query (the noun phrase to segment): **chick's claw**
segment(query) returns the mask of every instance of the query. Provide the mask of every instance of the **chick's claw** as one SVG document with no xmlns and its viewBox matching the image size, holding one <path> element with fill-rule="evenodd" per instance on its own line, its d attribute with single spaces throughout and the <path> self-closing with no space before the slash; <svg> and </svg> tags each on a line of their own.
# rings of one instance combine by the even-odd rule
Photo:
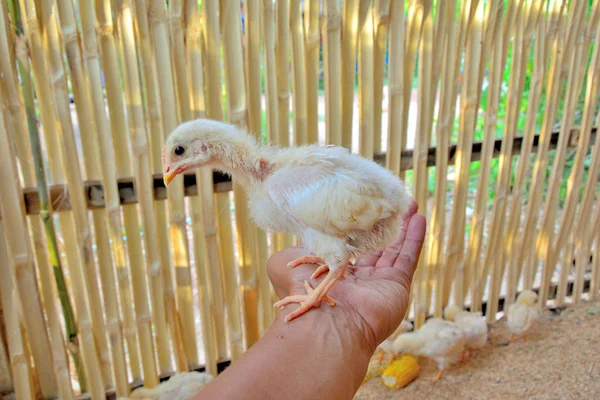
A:
<svg viewBox="0 0 600 400">
<path fill-rule="evenodd" d="M 306 280 L 304 286 L 305 286 L 307 293 L 306 295 L 296 295 L 288 296 L 274 304 L 274 306 L 282 308 L 286 305 L 293 303 L 300 303 L 302 306 L 286 316 L 286 323 L 298 317 L 310 310 L 312 308 L 318 308 L 322 302 L 327 302 L 330 306 L 335 307 L 336 301 L 326 295 L 321 295 L 313 289 Z"/>
<path fill-rule="evenodd" d="M 330 270 L 328 265 L 324 264 L 317 268 L 313 273 L 311 277 L 311 279 L 316 279 L 324 273 L 329 271 Z M 346 269 L 344 269 L 342 274 L 341 277 L 341 278 L 345 278 L 347 276 L 346 271 Z"/>
<path fill-rule="evenodd" d="M 318 265 L 324 264 L 324 262 L 322 258 L 314 256 L 304 256 L 292 261 L 287 264 L 288 267 L 294 268 L 300 265 L 307 264 L 320 264 Z"/>
</svg>

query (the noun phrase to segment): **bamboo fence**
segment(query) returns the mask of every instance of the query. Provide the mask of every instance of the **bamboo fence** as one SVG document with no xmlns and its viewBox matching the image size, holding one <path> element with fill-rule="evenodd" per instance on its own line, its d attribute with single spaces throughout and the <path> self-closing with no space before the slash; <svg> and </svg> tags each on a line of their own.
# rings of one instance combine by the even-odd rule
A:
<svg viewBox="0 0 600 400">
<path fill-rule="evenodd" d="M 173 372 L 204 369 L 214 375 L 259 340 L 277 314 L 272 305 L 275 296 L 266 272 L 267 258 L 298 241 L 290 234 L 262 231 L 250 221 L 245 191 L 232 179 L 205 168 L 176 179 L 166 190 L 161 179 L 161 151 L 166 137 L 182 122 L 203 117 L 228 121 L 248 130 L 260 140 L 285 146 L 311 144 L 343 146 L 383 165 L 402 177 L 428 220 L 426 243 L 412 287 L 408 317 L 418 326 L 451 303 L 483 311 L 491 323 L 500 318 L 522 289 L 539 291 L 541 307 L 581 302 L 600 297 L 600 146 L 597 133 L 600 122 L 600 1 L 532 0 L 275 0 L 93 0 L 2 0 L 0 14 L 0 394 L 14 392 L 18 399 L 126 396 L 140 383 L 152 387 Z"/>
</svg>

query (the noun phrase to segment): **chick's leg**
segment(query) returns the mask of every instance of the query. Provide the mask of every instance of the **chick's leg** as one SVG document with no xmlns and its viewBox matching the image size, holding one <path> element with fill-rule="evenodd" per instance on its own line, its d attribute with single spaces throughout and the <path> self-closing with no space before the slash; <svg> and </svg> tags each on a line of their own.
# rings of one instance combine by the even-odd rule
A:
<svg viewBox="0 0 600 400">
<path fill-rule="evenodd" d="M 437 383 L 442 377 L 446 370 L 446 368 L 444 368 L 440 370 L 436 376 L 432 379 L 432 383 Z"/>
<path fill-rule="evenodd" d="M 288 267 L 294 268 L 300 265 L 307 264 L 320 264 L 318 265 L 324 264 L 324 262 L 322 258 L 314 256 L 304 256 L 292 261 L 287 264 Z"/>
<path fill-rule="evenodd" d="M 275 303 L 274 307 L 282 307 L 288 304 L 295 303 L 301 303 L 300 307 L 286 316 L 286 321 L 288 322 L 300 316 L 313 308 L 319 307 L 322 301 L 329 303 L 332 307 L 335 306 L 335 300 L 331 299 L 327 294 L 336 281 L 342 277 L 348 264 L 346 262 L 344 265 L 334 270 L 330 270 L 324 280 L 314 289 L 305 281 L 305 286 L 307 291 L 307 295 L 299 295 L 289 296 Z"/>
</svg>

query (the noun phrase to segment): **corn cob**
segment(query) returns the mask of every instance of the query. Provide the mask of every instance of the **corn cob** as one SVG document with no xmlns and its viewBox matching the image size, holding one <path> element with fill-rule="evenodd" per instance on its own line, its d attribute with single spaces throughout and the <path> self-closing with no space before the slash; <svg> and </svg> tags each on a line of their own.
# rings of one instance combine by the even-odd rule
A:
<svg viewBox="0 0 600 400">
<path fill-rule="evenodd" d="M 386 367 L 381 376 L 383 384 L 388 387 L 394 389 L 399 389 L 405 387 L 419 375 L 420 368 L 416 358 L 410 355 L 403 355 L 398 359 L 396 360 L 387 367 Z"/>
</svg>

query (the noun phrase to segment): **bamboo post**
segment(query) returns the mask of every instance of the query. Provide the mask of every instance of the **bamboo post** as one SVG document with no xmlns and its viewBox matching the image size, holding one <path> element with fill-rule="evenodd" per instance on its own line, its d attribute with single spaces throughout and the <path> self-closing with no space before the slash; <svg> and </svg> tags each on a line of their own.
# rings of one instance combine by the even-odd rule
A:
<svg viewBox="0 0 600 400">
<path fill-rule="evenodd" d="M 127 248 L 129 261 L 131 266 L 131 285 L 133 292 L 133 303 L 129 291 L 129 284 L 125 272 L 118 272 L 118 278 L 121 294 L 125 335 L 128 345 L 129 364 L 133 380 L 139 379 L 141 375 L 139 367 L 139 354 L 129 349 L 137 349 L 136 338 L 136 330 L 139 336 L 140 350 L 145 383 L 151 382 L 156 373 L 149 307 L 144 274 L 144 261 L 140 232 L 140 225 L 138 213 L 138 208 L 136 204 L 129 204 L 122 207 L 125 228 L 127 236 Z M 96 6 L 99 28 L 99 41 L 102 67 L 106 83 L 106 94 L 110 118 L 110 127 L 115 155 L 115 163 L 117 179 L 134 176 L 129 150 L 130 148 L 128 136 L 124 134 L 127 130 L 121 85 L 117 50 L 115 44 L 115 35 L 110 2 L 97 1 Z M 85 17 L 88 12 L 87 7 L 92 8 L 91 0 L 81 1 L 82 27 L 95 19 L 88 21 Z M 129 98 L 129 90 L 125 84 L 125 97 Z"/>
<path fill-rule="evenodd" d="M 341 51 L 342 63 L 341 77 L 342 81 L 342 146 L 352 150 L 354 94 L 358 38 L 360 32 L 362 27 L 360 15 L 361 8 L 365 9 L 372 2 L 365 0 L 347 0 L 342 3 L 343 8 L 342 25 Z"/>
<path fill-rule="evenodd" d="M 341 99 L 342 93 L 341 62 L 341 36 L 342 24 L 340 6 L 340 2 L 336 0 L 327 0 L 323 7 L 323 20 L 322 27 L 324 70 L 325 99 L 326 113 L 326 143 L 341 146 L 342 144 L 342 108 Z"/>
<path fill-rule="evenodd" d="M 218 359 L 225 359 L 227 355 L 227 333 L 225 315 L 226 303 L 225 305 L 224 282 L 222 260 L 219 254 L 219 246 L 225 246 L 226 243 L 219 245 L 218 236 L 217 219 L 215 215 L 216 207 L 212 184 L 202 187 L 202 196 L 203 213 L 205 220 L 205 235 L 211 282 L 210 287 L 213 293 L 215 320 L 215 327 L 218 350 Z M 220 53 L 221 47 L 218 13 L 219 9 L 218 0 L 203 0 L 203 16 L 205 55 L 206 64 L 204 69 L 206 86 L 206 111 L 207 117 L 218 120 L 223 120 L 223 107 L 221 101 L 222 82 L 221 78 L 222 73 Z M 204 180 L 212 183 L 212 173 L 210 169 L 206 168 L 201 170 Z M 232 250 L 231 240 L 229 240 L 227 249 Z"/>
<path fill-rule="evenodd" d="M 390 7 L 391 0 L 376 0 L 374 4 L 373 16 L 374 36 L 375 34 L 374 42 L 373 69 L 374 78 L 373 87 L 374 95 L 373 99 L 374 107 L 373 112 L 374 118 L 373 131 L 374 153 L 380 153 L 382 149 L 382 111 L 383 91 L 386 60 L 386 48 L 388 37 L 388 27 Z"/>
<path fill-rule="evenodd" d="M 593 258 L 592 275 L 590 287 L 590 298 L 594 299 L 598 298 L 600 286 L 600 233 L 596 230 L 594 238 L 589 238 L 595 240 L 595 251 L 593 254 Z M 579 247 L 578 252 L 577 263 L 583 264 L 588 262 L 588 250 L 584 247 Z M 593 226 L 598 226 L 600 223 L 600 196 L 596 203 L 596 216 L 593 220 Z"/>
<path fill-rule="evenodd" d="M 188 358 L 187 364 L 191 367 L 199 365 L 194 319 L 191 275 L 189 259 L 189 250 L 187 246 L 187 236 L 185 232 L 185 205 L 183 195 L 183 189 L 177 191 L 179 199 L 177 200 L 180 223 L 177 233 L 178 244 L 174 247 L 175 275 L 177 286 L 180 321 L 173 321 L 180 323 L 183 329 L 183 348 Z M 183 0 L 177 0 L 169 3 L 172 49 L 171 53 L 176 93 L 176 99 L 179 105 L 180 121 L 190 121 L 191 117 L 188 76 L 188 69 L 186 61 L 184 30 Z M 161 5 L 159 15 L 165 12 Z M 171 230 L 173 233 L 173 226 L 171 222 Z M 162 118 L 165 123 L 167 118 Z M 182 361 L 185 357 L 179 357 Z M 185 364 L 180 367 L 186 368 Z M 158 7 L 157 3 L 152 5 Z M 165 133 L 169 132 L 165 128 Z"/>
<path fill-rule="evenodd" d="M 155 326 L 159 365 L 161 372 L 170 369 L 170 358 L 167 336 L 164 294 L 163 267 L 160 252 L 160 248 L 156 242 L 157 236 L 157 231 L 153 206 L 153 189 L 151 185 L 151 176 L 149 147 L 143 113 L 138 62 L 135 47 L 131 8 L 127 1 L 120 9 L 120 33 L 123 45 L 124 54 L 124 63 L 126 67 L 127 87 L 131 104 L 132 120 L 131 140 L 135 157 L 134 166 L 138 198 L 141 207 L 144 230 L 147 270 L 148 279 L 150 283 L 152 304 L 152 320 Z M 144 381 L 146 387 L 155 387 L 158 383 L 156 368 L 152 369 L 154 358 L 150 359 L 150 355 L 143 352 L 142 357 L 144 368 Z M 148 324 L 149 329 L 151 320 L 146 304 L 137 304 L 142 302 L 144 295 L 140 287 L 136 296 L 136 312 L 139 306 L 138 319 Z M 143 274 L 138 274 L 132 278 L 141 283 Z M 137 325 L 140 331 L 148 327 Z M 105 13 L 104 18 L 108 18 L 109 14 Z M 152 83 L 146 82 L 148 88 Z M 106 11 L 110 10 L 107 4 Z"/>
<path fill-rule="evenodd" d="M 262 142 L 261 71 L 260 62 L 261 5 L 259 0 L 245 0 L 245 27 L 246 47 L 244 52 L 245 56 L 246 87 L 248 103 L 248 113 L 249 131 L 255 135 L 258 142 Z M 259 340 L 261 324 L 259 319 L 262 314 L 258 311 L 265 310 L 261 305 L 265 305 L 265 298 L 270 300 L 270 285 L 266 269 L 266 265 L 268 257 L 268 245 L 266 232 L 253 224 L 249 224 L 249 234 L 255 236 L 256 283 L 249 281 L 249 291 L 244 287 L 247 283 L 242 282 L 242 289 L 245 303 L 247 295 L 251 297 L 247 301 L 256 301 L 256 316 L 245 315 L 246 321 L 244 325 L 246 342 L 248 348 Z M 256 298 L 252 299 L 254 289 Z M 251 321 L 256 318 L 256 322 Z"/>
<path fill-rule="evenodd" d="M 167 316 L 171 332 L 178 370 L 182 371 L 189 368 L 189 361 L 186 356 L 197 360 L 197 350 L 195 342 L 195 332 L 192 320 L 186 322 L 185 338 L 181 329 L 183 322 L 179 308 L 188 309 L 192 306 L 189 255 L 185 223 L 186 219 L 183 186 L 183 176 L 178 176 L 167 189 L 170 220 L 169 225 L 169 235 L 172 246 L 172 259 L 174 270 L 171 269 L 171 261 L 167 264 L 163 261 L 163 277 L 165 284 L 165 296 Z M 150 0 L 146 6 L 148 17 L 148 25 L 152 39 L 155 66 L 158 74 L 158 88 L 156 92 L 160 97 L 162 124 L 164 137 L 168 136 L 177 126 L 180 120 L 177 110 L 169 36 L 166 23 L 167 19 L 165 3 L 159 0 Z M 178 287 L 183 284 L 183 289 L 178 290 L 180 294 L 179 299 L 184 301 L 177 304 L 173 287 L 173 274 L 175 270 L 179 276 Z M 185 310 L 183 316 L 193 315 L 193 310 Z M 184 75 L 182 81 L 185 77 L 185 72 L 181 70 L 180 75 Z M 165 358 L 165 367 L 170 364 Z M 141 3 L 138 10 L 143 11 Z M 183 99 L 188 94 L 184 92 Z"/>
<path fill-rule="evenodd" d="M 537 1 L 533 6 L 532 13 L 537 14 L 536 39 L 534 54 L 535 59 L 533 72 L 530 82 L 530 92 L 528 102 L 528 107 L 523 134 L 524 139 L 517 165 L 517 171 L 512 188 L 510 211 L 505 234 L 505 241 L 504 248 L 509 251 L 508 268 L 509 281 L 505 298 L 505 304 L 512 304 L 516 296 L 517 288 L 522 269 L 520 265 L 516 265 L 518 252 L 514 250 L 519 234 L 519 227 L 521 216 L 523 194 L 526 175 L 529 168 L 529 162 L 533 144 L 535 125 L 546 73 L 547 53 L 544 53 L 546 36 L 545 22 L 546 18 L 543 18 L 542 1 Z M 532 286 L 524 284 L 527 288 Z M 528 282 L 526 276 L 524 281 Z"/>
<path fill-rule="evenodd" d="M 294 146 L 303 145 L 308 143 L 307 130 L 307 94 L 306 71 L 306 57 L 304 43 L 304 27 L 302 19 L 302 4 L 300 0 L 292 0 L 290 7 L 290 25 L 292 49 L 292 85 L 293 107 L 293 128 Z"/>
<path fill-rule="evenodd" d="M 491 276 L 486 314 L 488 322 L 495 321 L 498 305 L 499 294 L 504 272 L 504 267 L 502 260 L 504 248 L 497 244 L 502 242 L 502 237 L 506 215 L 506 205 L 510 189 L 510 180 L 512 161 L 511 150 L 514 138 L 514 133 L 517 129 L 518 114 L 520 109 L 524 82 L 524 76 L 530 48 L 525 42 L 525 23 L 530 13 L 532 5 L 531 1 L 525 6 L 522 1 L 516 13 L 516 34 L 513 49 L 507 106 L 507 115 L 501 150 L 499 166 L 499 174 L 496 184 L 494 205 L 492 211 L 490 228 L 488 236 L 488 245 L 485 250 L 483 262 L 483 272 L 479 276 L 477 298 L 482 297 L 487 275 L 486 268 L 491 268 Z"/>
<path fill-rule="evenodd" d="M 1 298 L 0 299 L 0 392 L 5 393 L 15 392 L 11 373 L 9 356 L 5 347 L 5 337 L 4 322 L 2 317 Z M 4 263 L 10 267 L 8 258 L 1 255 L 0 262 Z M 0 247 L 4 247 L 4 250 L 0 248 L 0 252 L 7 252 L 4 242 L 0 243 Z"/>
<path fill-rule="evenodd" d="M 50 344 L 44 321 L 44 315 L 38 288 L 33 255 L 30 246 L 29 235 L 23 209 L 22 200 L 19 195 L 18 174 L 12 151 L 13 145 L 9 138 L 9 134 L 6 128 L 3 111 L 0 116 L 0 209 L 3 223 L 9 233 L 5 238 L 9 251 L 9 264 L 13 266 L 12 270 L 7 269 L 3 271 L 2 281 L 9 280 L 10 284 L 2 287 L 2 291 L 12 292 L 12 283 L 16 284 L 16 296 L 10 301 L 15 302 L 20 301 L 23 312 L 23 320 L 26 330 L 32 333 L 28 335 L 30 345 L 33 351 L 34 359 L 43 396 L 47 398 L 55 397 L 58 391 Z M 8 316 L 10 303 L 4 302 L 4 309 Z M 27 364 L 25 358 L 23 362 Z"/>
<path fill-rule="evenodd" d="M 251 223 L 249 218 L 246 194 L 243 188 L 234 182 L 234 195 L 236 230 L 236 234 L 239 253 L 239 271 L 242 294 L 243 326 L 239 327 L 241 323 L 239 312 L 236 306 L 240 288 L 233 286 L 235 274 L 231 274 L 230 269 L 233 264 L 224 262 L 223 267 L 225 271 L 228 302 L 228 316 L 230 327 L 230 339 L 232 355 L 232 360 L 236 360 L 242 354 L 242 332 L 248 346 L 255 341 L 258 336 L 256 269 L 257 256 L 256 252 L 255 231 L 256 227 Z M 247 108 L 244 77 L 243 69 L 237 67 L 243 64 L 243 56 L 240 12 L 239 3 L 230 2 L 226 4 L 221 3 L 221 20 L 223 35 L 223 45 L 225 80 L 225 84 L 227 92 L 227 109 L 229 122 L 243 129 L 246 129 Z M 224 204 L 220 204 L 218 209 L 224 209 Z"/>
<path fill-rule="evenodd" d="M 402 140 L 401 130 L 402 124 L 403 103 L 408 100 L 404 97 L 403 87 L 404 65 L 404 45 L 405 33 L 404 2 L 397 0 L 391 2 L 390 15 L 391 13 L 389 40 L 388 97 L 388 131 L 387 146 L 386 167 L 392 171 L 397 175 L 400 175 L 400 168 Z"/>
<path fill-rule="evenodd" d="M 436 168 L 434 197 L 429 232 L 429 259 L 427 263 L 428 267 L 435 276 L 435 295 L 434 316 L 442 317 L 445 268 L 441 264 L 443 258 L 441 253 L 444 245 L 446 196 L 447 190 L 448 150 L 452 122 L 450 118 L 451 113 L 450 109 L 452 90 L 453 63 L 448 63 L 441 73 L 440 104 L 438 111 L 438 122 L 436 126 Z M 445 27 L 438 28 L 444 32 L 443 39 L 443 50 L 441 54 L 444 59 L 451 59 L 452 52 L 456 50 L 455 41 L 455 15 L 456 1 L 452 0 L 444 3 L 447 8 L 446 13 Z M 388 156 L 390 151 L 388 146 Z"/>
<path fill-rule="evenodd" d="M 579 209 L 579 214 L 576 219 L 573 211 L 569 210 L 569 204 L 573 204 L 573 209 L 579 197 L 580 190 L 578 189 L 583 160 L 587 152 L 592 122 L 591 119 L 598 103 L 597 95 L 600 76 L 600 54 L 600 49 L 596 47 L 589 71 L 584 112 L 582 120 L 581 131 L 582 141 L 578 149 L 574 167 L 569 179 L 568 188 L 572 188 L 567 195 L 567 205 L 564 211 L 556 241 L 554 252 L 559 252 L 573 223 L 578 229 L 574 232 L 576 247 L 576 278 L 574 290 L 574 298 L 579 301 L 583 290 L 583 277 L 584 269 L 588 261 L 588 250 L 593 242 L 593 227 L 598 224 L 589 223 L 592 210 L 595 189 L 597 185 L 596 177 L 600 168 L 600 146 L 598 140 L 594 146 L 591 163 L 588 170 L 588 175 Z M 598 270 L 593 268 L 593 277 L 591 283 L 590 291 L 594 297 L 598 289 Z M 596 215 L 600 214 L 600 207 L 596 204 Z M 594 265 L 597 265 L 597 256 L 594 256 Z M 596 248 L 600 247 L 600 242 L 596 242 Z M 596 125 L 597 127 L 600 120 L 600 113 Z M 600 30 L 597 30 L 596 37 L 600 34 Z"/>
<path fill-rule="evenodd" d="M 243 352 L 242 343 L 242 332 L 240 310 L 239 288 L 237 284 L 236 263 L 233 251 L 228 251 L 229 249 L 233 232 L 231 220 L 231 204 L 228 192 L 215 193 L 216 201 L 216 209 L 218 229 L 220 259 L 222 260 L 222 271 L 228 318 L 228 324 L 231 358 L 232 361 L 237 360 Z"/>
<path fill-rule="evenodd" d="M 571 129 L 580 91 L 579 68 L 587 63 L 580 61 L 588 59 L 589 45 L 582 56 L 583 46 L 582 26 L 584 26 L 586 5 L 582 3 L 578 3 L 571 6 L 570 12 L 576 14 L 569 28 L 569 32 L 573 41 L 570 46 L 575 48 L 567 50 L 570 54 L 569 75 L 561 124 L 561 132 L 549 181 L 548 191 L 542 214 L 541 228 L 538 232 L 535 246 L 539 246 L 534 253 L 534 266 L 541 257 L 543 266 L 542 281 L 542 286 L 540 290 L 540 302 L 546 302 L 552 274 L 559 254 L 553 254 L 552 242 L 557 211 L 564 166 L 567 151 L 568 137 Z M 562 268 L 563 272 L 561 278 L 565 287 L 567 277 L 566 268 Z"/>
<path fill-rule="evenodd" d="M 445 277 L 444 306 L 447 304 L 450 293 L 450 288 L 453 280 L 455 281 L 454 300 L 455 304 L 463 304 L 464 261 L 463 257 L 465 220 L 465 210 L 467 198 L 470 158 L 476 118 L 476 104 L 478 93 L 478 68 L 481 61 L 481 43 L 483 12 L 483 2 L 477 6 L 476 16 L 471 22 L 471 27 L 466 42 L 464 79 L 462 88 L 460 110 L 459 137 L 457 145 L 457 154 L 455 164 L 455 180 L 454 197 L 450 225 L 454 229 L 453 234 L 449 236 L 447 245 L 445 267 L 448 273 Z"/>
<path fill-rule="evenodd" d="M 275 2 L 276 12 L 276 36 L 277 40 L 275 49 L 277 78 L 278 114 L 278 135 L 275 142 L 281 146 L 286 147 L 290 145 L 290 104 L 289 100 L 290 94 L 290 54 L 290 4 L 289 0 L 279 0 Z M 293 235 L 285 233 L 281 233 L 277 235 L 275 252 L 294 245 L 294 239 Z"/>
<path fill-rule="evenodd" d="M 318 108 L 319 61 L 320 37 L 319 27 L 320 11 L 320 0 L 308 0 L 304 2 L 304 17 L 305 21 L 304 26 L 305 60 L 306 64 L 305 68 L 304 85 L 306 88 L 306 143 L 310 144 L 317 143 L 319 139 L 318 130 L 318 119 L 319 115 Z"/>
<path fill-rule="evenodd" d="M 277 97 L 277 89 L 276 43 L 275 20 L 276 15 L 275 6 L 271 0 L 261 0 L 261 11 L 264 63 L 265 94 L 266 100 L 266 128 L 267 142 L 278 142 L 279 136 L 279 101 Z M 269 279 L 266 273 L 266 266 L 261 262 L 259 265 L 259 302 L 261 335 L 265 332 L 271 324 L 274 314 L 271 298 L 272 287 Z M 269 236 L 273 253 L 277 249 L 279 233 L 270 233 Z"/>
<path fill-rule="evenodd" d="M 0 13 L 0 70 L 3 76 L 4 89 L 0 97 L 4 99 L 8 110 L 23 174 L 23 182 L 25 186 L 31 187 L 36 185 L 36 175 L 39 171 L 38 165 L 31 163 L 30 141 L 27 134 L 27 120 L 23 100 L 18 87 L 18 78 L 15 68 L 15 58 L 9 50 L 9 46 L 7 38 L 6 13 L 5 4 L 1 4 Z M 58 393 L 62 398 L 69 399 L 73 396 L 61 327 L 56 306 L 50 262 L 46 248 L 42 222 L 42 218 L 37 216 L 30 216 L 31 235 L 35 246 L 35 254 L 39 267 L 43 302 L 45 306 L 50 337 L 50 344 L 53 353 L 54 367 L 58 385 Z M 70 343 L 76 347 L 76 327 L 72 308 L 67 291 L 62 291 L 59 296 L 64 307 L 64 315 L 65 325 Z M 33 108 L 31 92 L 31 81 L 28 72 L 24 66 L 19 63 L 19 69 L 24 92 L 31 96 L 26 103 Z M 61 265 L 52 265 L 57 268 L 56 279 L 64 285 L 64 277 Z M 73 355 L 77 362 L 75 366 L 79 377 L 83 379 L 83 374 L 76 350 Z M 13 18 L 17 35 L 21 35 L 20 16 L 16 15 Z M 55 247 L 51 253 L 53 262 L 59 258 Z M 39 150 L 35 161 L 41 162 Z M 45 188 L 45 177 L 42 170 L 43 187 Z M 22 37 L 19 37 L 17 43 L 21 43 Z M 40 199 L 44 193 L 40 190 Z M 19 52 L 24 49 L 19 45 Z M 56 240 L 54 236 L 48 240 Z M 23 59 L 22 54 L 17 55 Z"/>
<path fill-rule="evenodd" d="M 488 81 L 489 82 L 484 126 L 482 154 L 479 169 L 479 176 L 473 214 L 471 218 L 471 230 L 468 240 L 462 297 L 463 302 L 471 288 L 471 304 L 477 303 L 477 293 L 474 289 L 481 258 L 480 256 L 483 246 L 483 230 L 485 222 L 489 195 L 489 187 L 491 162 L 496 131 L 496 123 L 498 116 L 498 107 L 503 74 L 506 61 L 503 57 L 503 40 L 510 40 L 510 32 L 502 31 L 500 21 L 502 21 L 502 8 L 497 1 L 489 5 L 493 9 L 488 26 L 493 25 L 494 29 L 486 32 L 486 37 L 492 45 Z M 481 63 L 486 65 L 485 60 Z"/>
<path fill-rule="evenodd" d="M 359 111 L 359 153 L 364 157 L 372 160 L 374 151 L 374 89 L 373 85 L 374 79 L 374 61 L 373 57 L 374 53 L 374 41 L 373 10 L 369 6 L 366 19 L 359 36 L 358 54 Z"/>
<path fill-rule="evenodd" d="M 543 189 L 542 185 L 545 180 L 545 173 L 548 156 L 549 136 L 555 120 L 557 105 L 561 87 L 560 73 L 564 55 L 564 27 L 559 18 L 558 31 L 552 49 L 552 62 L 549 72 L 549 79 L 547 87 L 547 105 L 539 141 L 538 151 L 532 177 L 532 182 L 530 186 L 530 198 L 528 204 L 524 229 L 518 250 L 519 253 L 518 264 L 525 263 L 525 272 L 526 276 L 534 276 L 536 268 L 530 259 L 530 255 L 533 250 L 534 243 L 531 242 L 531 237 L 534 233 L 537 224 L 537 220 Z M 539 300 L 540 307 L 545 306 L 545 301 Z"/>
<path fill-rule="evenodd" d="M 18 399 L 34 399 L 34 391 L 31 384 L 29 370 L 29 365 L 26 357 L 24 351 L 25 344 L 21 335 L 18 312 L 19 308 L 17 290 L 14 285 L 11 272 L 14 268 L 14 261 L 11 260 L 5 240 L 4 221 L 0 219 L 0 277 L 0 300 L 2 304 L 10 361 L 15 393 Z M 4 117 L 0 112 L 0 123 L 1 129 L 4 129 Z"/>
<path fill-rule="evenodd" d="M 419 112 L 415 137 L 413 162 L 414 178 L 414 193 L 415 201 L 419 204 L 420 212 L 427 216 L 428 183 L 427 154 L 432 127 L 433 107 L 428 106 L 434 102 L 433 95 L 433 87 L 437 85 L 433 80 L 433 25 L 432 4 L 431 0 L 427 0 L 422 2 L 423 10 L 423 24 L 419 50 L 419 71 L 418 108 Z M 424 322 L 429 309 L 430 279 L 429 269 L 421 267 L 425 264 L 425 256 L 419 260 L 417 268 L 416 278 L 414 285 L 415 289 L 415 326 L 421 326 Z"/>
<path fill-rule="evenodd" d="M 104 383 L 108 387 L 113 385 L 112 369 L 106 334 L 106 328 L 97 278 L 98 274 L 94 259 L 92 255 L 92 243 L 87 210 L 83 187 L 83 176 L 77 157 L 77 146 L 75 142 L 75 134 L 71 119 L 67 77 L 61 50 L 61 46 L 57 20 L 51 3 L 44 0 L 41 4 L 42 28 L 44 32 L 46 54 L 49 59 L 49 67 L 48 71 L 52 77 L 51 84 L 54 96 L 53 101 L 56 112 L 56 120 L 59 124 L 61 132 L 60 143 L 62 147 L 62 161 L 68 184 L 73 194 L 71 200 L 77 233 L 77 239 L 79 246 L 77 263 L 82 262 L 82 277 L 85 283 L 91 314 L 92 327 Z M 50 131 L 45 130 L 46 134 L 46 141 L 51 140 Z"/>
<path fill-rule="evenodd" d="M 217 361 L 218 351 L 216 341 L 214 302 L 210 285 L 211 281 L 210 266 L 204 231 L 205 221 L 201 196 L 196 196 L 191 199 L 193 235 L 195 244 L 194 249 L 194 255 L 196 270 L 196 281 L 199 297 L 199 305 L 206 371 L 213 376 L 217 376 Z M 201 17 L 197 0 L 186 0 L 185 5 L 186 41 L 186 56 L 189 67 L 188 73 L 189 85 L 189 95 L 191 111 L 191 118 L 200 118 L 205 116 L 204 83 L 203 77 L 202 36 Z M 207 176 L 203 171 L 197 171 L 196 176 L 199 188 L 199 193 L 207 192 L 212 194 L 212 186 L 211 175 Z"/>
<path fill-rule="evenodd" d="M 108 209 L 92 210 L 100 273 L 106 316 L 108 321 L 107 330 L 111 346 L 115 386 L 119 395 L 128 395 L 127 369 L 121 327 L 121 320 L 118 306 L 117 291 L 106 223 L 109 216 L 111 224 L 118 223 L 113 227 L 111 237 L 116 260 L 120 261 L 119 269 L 126 268 L 124 254 L 124 245 L 120 220 L 119 198 L 115 179 L 111 188 L 107 188 L 103 173 L 106 164 L 113 165 L 112 142 L 99 144 L 96 136 L 87 136 L 99 131 L 99 124 L 103 124 L 103 128 L 106 133 L 106 121 L 96 121 L 105 118 L 101 85 L 97 94 L 101 100 L 99 113 L 92 112 L 92 100 L 89 94 L 90 90 L 86 77 L 87 68 L 83 65 L 78 32 L 72 2 L 59 2 L 59 15 L 66 49 L 78 119 L 81 127 L 80 131 L 88 131 L 82 137 L 87 180 L 101 180 L 107 192 Z M 93 50 L 88 48 L 88 60 L 97 62 L 97 48 Z M 98 148 L 100 147 L 103 171 L 99 171 Z M 93 78 L 99 79 L 99 67 L 96 74 Z M 105 154 L 108 145 L 111 150 Z"/>
</svg>

